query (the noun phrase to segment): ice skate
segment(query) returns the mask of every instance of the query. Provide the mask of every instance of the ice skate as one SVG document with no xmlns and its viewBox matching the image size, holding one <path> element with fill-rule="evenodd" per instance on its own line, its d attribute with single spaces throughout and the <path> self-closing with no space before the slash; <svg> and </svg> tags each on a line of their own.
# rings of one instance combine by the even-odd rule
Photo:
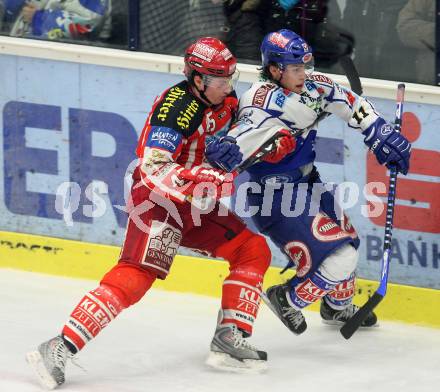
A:
<svg viewBox="0 0 440 392">
<path fill-rule="evenodd" d="M 73 356 L 71 352 L 67 348 L 61 336 L 57 336 L 39 345 L 37 351 L 30 352 L 26 354 L 26 360 L 35 372 L 41 384 L 46 388 L 51 390 L 63 384 L 65 380 L 65 367 L 67 359 Z"/>
<path fill-rule="evenodd" d="M 210 366 L 217 369 L 243 373 L 250 373 L 263 371 L 267 369 L 267 353 L 259 350 L 249 344 L 247 340 L 243 337 L 243 333 L 239 330 L 235 324 L 230 323 L 217 326 L 210 348 L 211 352 L 206 363 Z"/>
<path fill-rule="evenodd" d="M 301 311 L 294 308 L 290 305 L 288 301 L 286 296 L 288 292 L 288 284 L 283 284 L 279 285 L 273 286 L 268 289 L 266 294 L 271 306 L 270 307 L 271 309 L 277 316 L 286 326 L 290 331 L 298 335 L 304 332 L 307 328 L 307 324 L 303 315 Z"/>
<path fill-rule="evenodd" d="M 337 310 L 330 307 L 325 300 L 321 300 L 320 313 L 323 323 L 331 325 L 342 325 L 358 311 L 359 307 L 353 304 L 351 304 L 342 310 Z M 366 319 L 362 322 L 361 327 L 369 327 L 378 326 L 377 321 L 377 317 L 374 312 L 370 312 Z"/>
</svg>

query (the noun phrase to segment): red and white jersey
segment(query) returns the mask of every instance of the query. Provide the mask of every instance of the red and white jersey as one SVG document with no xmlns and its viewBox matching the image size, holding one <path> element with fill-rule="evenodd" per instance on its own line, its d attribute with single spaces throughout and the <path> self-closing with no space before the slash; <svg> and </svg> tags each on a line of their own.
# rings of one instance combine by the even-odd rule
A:
<svg viewBox="0 0 440 392">
<path fill-rule="evenodd" d="M 210 107 L 193 94 L 188 81 L 183 81 L 165 91 L 157 98 L 149 115 L 140 137 L 136 151 L 137 155 L 140 159 L 139 165 L 135 172 L 134 176 L 142 179 L 143 183 L 151 189 L 183 202 L 187 194 L 188 184 L 184 184 L 177 177 L 180 168 L 190 169 L 198 166 L 211 167 L 205 160 L 205 141 L 207 136 L 214 135 L 228 128 L 236 111 L 238 102 L 234 92 L 228 96 L 223 104 L 215 107 Z"/>
</svg>

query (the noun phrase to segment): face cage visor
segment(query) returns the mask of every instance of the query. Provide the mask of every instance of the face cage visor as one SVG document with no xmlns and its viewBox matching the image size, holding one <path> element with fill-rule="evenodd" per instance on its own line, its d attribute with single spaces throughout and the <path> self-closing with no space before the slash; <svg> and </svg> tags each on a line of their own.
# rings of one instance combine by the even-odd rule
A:
<svg viewBox="0 0 440 392">
<path fill-rule="evenodd" d="M 239 77 L 239 72 L 237 69 L 231 76 L 225 77 L 209 75 L 202 74 L 202 78 L 203 82 L 206 87 L 211 87 L 223 91 L 227 90 L 231 91 L 235 90 Z"/>
<path fill-rule="evenodd" d="M 278 64 L 279 68 L 284 72 L 289 72 L 295 74 L 301 74 L 299 73 L 305 72 L 306 76 L 310 76 L 313 74 L 315 66 L 314 60 L 313 58 L 306 63 L 298 63 L 282 64 Z"/>
</svg>

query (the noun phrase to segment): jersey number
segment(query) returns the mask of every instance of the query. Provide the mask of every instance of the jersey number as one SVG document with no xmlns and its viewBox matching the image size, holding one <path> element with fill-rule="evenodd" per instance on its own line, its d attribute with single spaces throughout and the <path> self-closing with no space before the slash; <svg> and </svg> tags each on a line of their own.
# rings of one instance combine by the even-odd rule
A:
<svg viewBox="0 0 440 392">
<path fill-rule="evenodd" d="M 362 106 L 353 114 L 353 117 L 359 125 L 368 115 L 369 115 Z"/>
</svg>

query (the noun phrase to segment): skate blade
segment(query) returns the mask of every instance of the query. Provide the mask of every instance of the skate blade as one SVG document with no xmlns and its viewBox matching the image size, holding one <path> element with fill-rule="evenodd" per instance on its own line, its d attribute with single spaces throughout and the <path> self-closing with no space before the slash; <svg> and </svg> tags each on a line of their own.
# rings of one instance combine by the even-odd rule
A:
<svg viewBox="0 0 440 392">
<path fill-rule="evenodd" d="M 341 326 L 345 324 L 345 322 L 333 320 L 327 320 L 321 319 L 322 323 L 333 326 Z M 360 329 L 375 328 L 380 326 L 380 325 L 377 321 L 377 323 L 371 326 L 359 326 Z"/>
<path fill-rule="evenodd" d="M 38 351 L 34 351 L 26 354 L 26 361 L 34 371 L 41 385 L 45 388 L 51 390 L 55 389 L 58 385 L 56 381 L 52 377 L 44 365 L 44 363 L 40 353 Z"/>
<path fill-rule="evenodd" d="M 261 373 L 267 370 L 267 361 L 251 359 L 247 359 L 240 361 L 225 353 L 215 352 L 211 351 L 206 362 L 207 365 L 215 369 L 225 371 L 244 374 L 252 374 Z"/>
</svg>

